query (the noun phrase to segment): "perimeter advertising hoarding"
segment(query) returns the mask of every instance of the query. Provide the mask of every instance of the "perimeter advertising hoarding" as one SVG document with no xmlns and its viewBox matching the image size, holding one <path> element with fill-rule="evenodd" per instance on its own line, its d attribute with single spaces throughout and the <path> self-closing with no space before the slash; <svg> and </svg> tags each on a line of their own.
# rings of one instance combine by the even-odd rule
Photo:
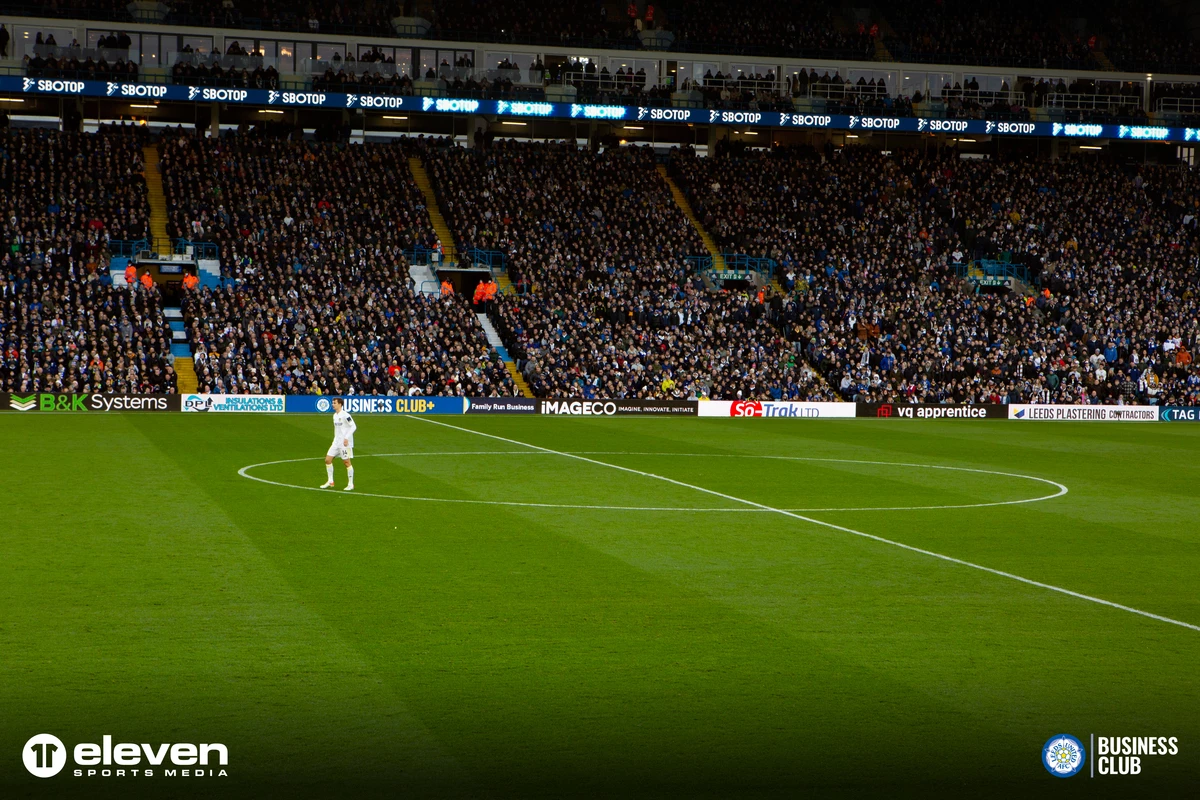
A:
<svg viewBox="0 0 1200 800">
<path fill-rule="evenodd" d="M 697 401 L 651 400 L 619 399 L 615 400 L 556 399 L 538 401 L 538 413 L 548 415 L 587 416 L 642 415 L 670 416 L 679 415 L 696 416 L 698 405 Z"/>
<path fill-rule="evenodd" d="M 1159 420 L 1167 422 L 1200 422 L 1200 407 L 1159 407 Z"/>
<path fill-rule="evenodd" d="M 934 419 L 1005 419 L 1009 417 L 1008 406 L 1001 404 L 920 404 L 898 403 L 857 403 L 856 416 L 862 418 Z"/>
<path fill-rule="evenodd" d="M 714 400 L 700 400 L 699 404 L 698 415 L 704 417 L 771 417 L 794 418 L 852 418 L 856 416 L 856 407 L 854 403 L 844 402 L 808 402 L 741 400 L 736 401 Z"/>
<path fill-rule="evenodd" d="M 286 412 L 291 413 L 333 413 L 332 402 L 335 396 L 343 401 L 345 410 L 353 414 L 460 414 L 464 413 L 465 398 L 451 397 L 385 396 L 288 395 L 286 399 Z"/>
<path fill-rule="evenodd" d="M 23 412 L 32 411 L 61 413 L 97 411 L 174 412 L 181 411 L 181 396 L 177 394 L 171 395 L 133 395 L 102 393 L 34 393 L 0 393 L 0 410 Z"/>
<path fill-rule="evenodd" d="M 285 409 L 284 395 L 215 394 L 184 394 L 182 398 L 182 408 L 183 412 L 220 413 L 282 413 Z"/>
<path fill-rule="evenodd" d="M 505 398 L 467 398 L 465 413 L 470 414 L 536 414 L 538 410 L 538 400 L 532 398 L 516 397 L 509 397 Z"/>
<path fill-rule="evenodd" d="M 1018 420 L 1085 421 L 1134 421 L 1151 422 L 1158 421 L 1161 409 L 1157 406 L 1081 405 L 1032 404 L 1013 404 L 1008 406 L 1008 418 Z"/>
</svg>

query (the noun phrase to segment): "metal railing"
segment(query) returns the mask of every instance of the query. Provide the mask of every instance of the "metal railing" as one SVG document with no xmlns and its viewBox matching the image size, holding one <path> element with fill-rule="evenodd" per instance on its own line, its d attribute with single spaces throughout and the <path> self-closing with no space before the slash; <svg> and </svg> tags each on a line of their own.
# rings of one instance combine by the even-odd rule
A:
<svg viewBox="0 0 1200 800">
<path fill-rule="evenodd" d="M 1127 113 L 1136 110 L 1141 107 L 1142 101 L 1140 97 L 1123 95 L 1086 94 L 1071 93 L 1053 93 L 1046 96 L 1045 104 L 1047 108 L 1070 109 L 1090 109 L 1123 112 Z"/>
<path fill-rule="evenodd" d="M 32 54 L 43 58 L 66 59 L 74 58 L 84 61 L 88 58 L 98 61 L 102 59 L 110 63 L 120 60 L 128 61 L 130 57 L 130 48 L 105 48 L 74 46 L 42 45 L 34 44 L 31 48 Z"/>
<path fill-rule="evenodd" d="M 1160 112 L 1186 114 L 1194 114 L 1200 111 L 1200 98 L 1190 98 L 1164 97 L 1157 100 L 1155 106 L 1156 110 Z"/>
<path fill-rule="evenodd" d="M 224 55 L 217 53 L 190 53 L 176 52 L 171 66 L 186 65 L 198 67 L 203 66 L 211 68 L 219 66 L 223 69 L 255 69 L 278 68 L 278 59 L 259 55 Z"/>
<path fill-rule="evenodd" d="M 1028 285 L 1033 283 L 1029 271 L 1024 265 L 988 259 L 981 259 L 976 261 L 954 265 L 956 274 L 960 277 L 977 283 L 981 277 L 986 278 L 1002 279 L 1013 278 L 1021 281 Z"/>
<path fill-rule="evenodd" d="M 217 244 L 212 242 L 196 242 L 188 239 L 178 238 L 172 240 L 172 253 L 177 254 L 190 254 L 197 259 L 219 259 L 219 248 Z"/>
<path fill-rule="evenodd" d="M 507 272 L 507 255 L 503 251 L 495 250 L 486 250 L 478 248 L 469 248 L 461 252 L 465 256 L 474 264 L 486 267 L 493 272 L 497 271 Z"/>
<path fill-rule="evenodd" d="M 722 253 L 722 257 L 725 261 L 726 269 L 750 271 L 756 271 L 767 277 L 773 276 L 779 264 L 775 260 L 768 258 L 751 256 L 747 254 Z"/>
</svg>

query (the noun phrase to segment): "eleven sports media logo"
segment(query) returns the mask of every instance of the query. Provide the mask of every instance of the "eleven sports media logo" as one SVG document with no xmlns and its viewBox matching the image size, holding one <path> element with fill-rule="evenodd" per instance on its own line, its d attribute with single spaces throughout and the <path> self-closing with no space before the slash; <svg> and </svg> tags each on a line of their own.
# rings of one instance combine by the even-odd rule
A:
<svg viewBox="0 0 1200 800">
<path fill-rule="evenodd" d="M 75 767 L 71 773 L 74 777 L 98 778 L 211 777 L 228 777 L 229 752 L 226 745 L 219 743 L 160 743 L 156 746 L 146 743 L 114 743 L 111 735 L 104 735 L 100 743 L 79 743 L 69 750 L 62 740 L 53 734 L 42 733 L 29 738 L 22 750 L 22 762 L 29 773 L 38 779 L 50 779 L 60 774 L 68 765 L 68 752 Z"/>
</svg>

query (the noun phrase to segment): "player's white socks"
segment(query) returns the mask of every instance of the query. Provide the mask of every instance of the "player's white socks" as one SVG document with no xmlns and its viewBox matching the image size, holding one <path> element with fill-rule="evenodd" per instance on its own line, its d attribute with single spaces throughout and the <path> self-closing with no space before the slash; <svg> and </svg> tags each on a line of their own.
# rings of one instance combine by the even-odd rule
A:
<svg viewBox="0 0 1200 800">
<path fill-rule="evenodd" d="M 354 468 L 351 466 L 347 468 L 348 480 L 348 485 L 353 486 L 354 482 Z"/>
<path fill-rule="evenodd" d="M 326 465 L 328 480 L 329 483 L 332 484 L 334 480 L 334 467 L 331 463 Z"/>
</svg>

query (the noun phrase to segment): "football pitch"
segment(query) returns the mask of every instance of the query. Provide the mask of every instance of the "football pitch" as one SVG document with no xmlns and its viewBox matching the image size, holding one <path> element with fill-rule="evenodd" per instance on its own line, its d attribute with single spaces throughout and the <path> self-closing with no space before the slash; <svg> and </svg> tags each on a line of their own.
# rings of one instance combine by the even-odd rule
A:
<svg viewBox="0 0 1200 800">
<path fill-rule="evenodd" d="M 0 558 L 0 796 L 440 797 L 1029 796 L 1197 796 L 1200 766 L 1200 425 L 956 421 L 357 416 L 355 493 L 319 487 L 332 428 L 328 415 L 14 414 L 0 415 L 0 438 L 7 446 Z M 229 749 L 225 776 L 31 776 L 21 765 L 22 746 L 43 731 L 68 742 L 221 742 Z M 1074 778 L 1056 779 L 1040 763 L 1043 744 L 1064 732 L 1089 745 L 1091 735 L 1177 737 L 1178 755 L 1142 755 L 1139 775 L 1091 777 L 1096 753 Z"/>
</svg>

